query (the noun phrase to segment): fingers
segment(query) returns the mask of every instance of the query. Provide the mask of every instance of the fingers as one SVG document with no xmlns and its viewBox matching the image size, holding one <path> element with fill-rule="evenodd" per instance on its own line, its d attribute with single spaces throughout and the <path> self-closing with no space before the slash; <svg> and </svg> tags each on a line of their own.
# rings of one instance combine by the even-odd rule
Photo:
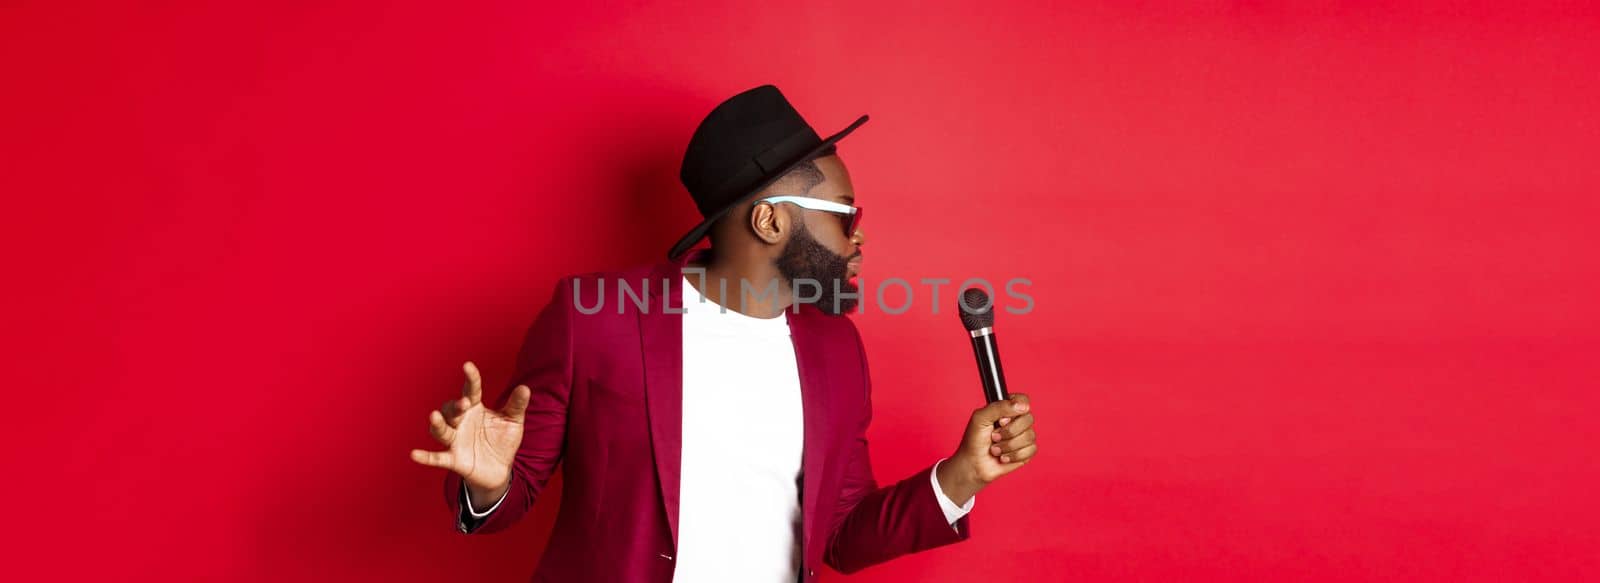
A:
<svg viewBox="0 0 1600 583">
<path fill-rule="evenodd" d="M 1021 434 L 1031 428 L 1034 423 L 1034 414 L 1028 413 L 1014 418 L 1005 418 L 1000 421 L 1001 428 L 991 432 L 991 439 L 995 441 L 1000 441 L 1013 438 Z"/>
<path fill-rule="evenodd" d="M 429 451 L 417 449 L 413 449 L 410 453 L 411 459 L 415 462 L 426 466 L 444 469 L 451 469 L 454 464 L 454 458 L 451 452 L 447 451 Z"/>
<path fill-rule="evenodd" d="M 453 426 L 447 423 L 445 418 L 440 411 L 436 410 L 430 413 L 429 420 L 429 425 L 430 433 L 442 444 L 448 446 L 452 444 L 455 438 L 456 431 Z"/>
<path fill-rule="evenodd" d="M 466 378 L 461 395 L 469 400 L 468 408 L 480 402 L 482 394 L 481 376 L 475 364 L 470 361 L 466 361 L 463 366 L 463 370 Z"/>
<path fill-rule="evenodd" d="M 467 397 L 461 397 L 454 400 L 444 402 L 441 406 L 439 410 L 448 425 L 452 428 L 458 428 L 466 410 L 470 407 L 468 403 Z"/>
<path fill-rule="evenodd" d="M 1027 395 L 1020 393 L 1014 393 L 1006 400 L 997 401 L 975 411 L 972 416 L 972 422 L 975 427 L 992 426 L 997 423 L 1003 418 L 1010 417 L 1015 417 L 1028 412 L 1030 408 Z"/>
<path fill-rule="evenodd" d="M 1000 460 L 1003 463 L 1023 463 L 1033 458 L 1037 450 L 1037 446 L 1031 444 L 1013 452 L 1001 455 Z"/>
<path fill-rule="evenodd" d="M 474 363 L 468 361 L 463 364 L 463 370 L 465 378 L 461 397 L 444 403 L 439 409 L 446 424 L 451 428 L 458 427 L 466 411 L 481 400 L 482 393 L 481 382 L 481 376 Z"/>
<path fill-rule="evenodd" d="M 1036 444 L 1036 434 L 1032 429 L 1024 432 L 1016 437 L 999 442 L 992 445 L 988 448 L 990 455 L 999 456 L 1018 451 L 1025 447 Z"/>
<path fill-rule="evenodd" d="M 506 405 L 502 410 L 502 414 L 511 419 L 518 422 L 522 421 L 531 396 L 531 389 L 525 385 L 518 385 L 513 391 L 508 400 Z"/>
</svg>

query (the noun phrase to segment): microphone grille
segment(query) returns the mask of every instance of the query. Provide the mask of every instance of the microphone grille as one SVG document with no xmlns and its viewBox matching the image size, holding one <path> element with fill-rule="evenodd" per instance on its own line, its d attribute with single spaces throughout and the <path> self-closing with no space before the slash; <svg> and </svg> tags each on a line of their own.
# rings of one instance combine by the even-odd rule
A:
<svg viewBox="0 0 1600 583">
<path fill-rule="evenodd" d="M 969 331 L 975 331 L 987 327 L 992 327 L 994 322 L 993 303 L 986 292 L 978 288 L 968 288 L 961 294 L 958 309 L 959 316 L 965 328 Z"/>
</svg>

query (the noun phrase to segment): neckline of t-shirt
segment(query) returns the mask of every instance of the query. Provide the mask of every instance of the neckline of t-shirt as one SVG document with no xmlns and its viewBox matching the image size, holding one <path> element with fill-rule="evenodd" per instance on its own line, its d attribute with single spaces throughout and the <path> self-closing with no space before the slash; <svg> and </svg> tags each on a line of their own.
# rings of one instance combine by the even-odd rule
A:
<svg viewBox="0 0 1600 583">
<path fill-rule="evenodd" d="M 787 320 L 784 314 L 769 318 L 760 318 L 748 315 L 723 306 L 708 298 L 703 298 L 699 291 L 690 283 L 689 279 L 685 275 L 683 283 L 682 301 L 686 314 L 691 313 L 703 315 L 708 314 L 716 316 L 734 325 L 748 325 L 754 327 L 787 327 Z"/>
</svg>

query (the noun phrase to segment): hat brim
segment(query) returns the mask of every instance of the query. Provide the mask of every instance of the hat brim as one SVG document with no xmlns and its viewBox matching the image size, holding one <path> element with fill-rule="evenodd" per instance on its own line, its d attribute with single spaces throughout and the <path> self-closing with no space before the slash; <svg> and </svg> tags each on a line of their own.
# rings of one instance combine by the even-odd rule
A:
<svg viewBox="0 0 1600 583">
<path fill-rule="evenodd" d="M 842 139 L 868 120 L 869 115 L 861 115 L 858 119 L 842 130 L 824 139 L 816 146 L 807 152 L 781 167 L 755 186 L 747 193 L 713 213 L 706 215 L 704 219 L 679 239 L 668 252 L 668 260 L 676 259 L 705 237 L 713 224 L 726 215 L 734 208 L 745 202 L 769 186 L 798 165 L 814 158 L 818 153 Z"/>
</svg>

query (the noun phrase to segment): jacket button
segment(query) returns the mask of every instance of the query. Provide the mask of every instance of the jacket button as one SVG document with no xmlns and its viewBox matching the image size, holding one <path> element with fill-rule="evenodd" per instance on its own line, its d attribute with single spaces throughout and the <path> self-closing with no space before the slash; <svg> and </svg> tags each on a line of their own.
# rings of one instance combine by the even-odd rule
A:
<svg viewBox="0 0 1600 583">
<path fill-rule="evenodd" d="M 808 576 L 815 577 L 816 574 L 815 574 L 814 570 L 809 570 L 808 568 Z"/>
</svg>

